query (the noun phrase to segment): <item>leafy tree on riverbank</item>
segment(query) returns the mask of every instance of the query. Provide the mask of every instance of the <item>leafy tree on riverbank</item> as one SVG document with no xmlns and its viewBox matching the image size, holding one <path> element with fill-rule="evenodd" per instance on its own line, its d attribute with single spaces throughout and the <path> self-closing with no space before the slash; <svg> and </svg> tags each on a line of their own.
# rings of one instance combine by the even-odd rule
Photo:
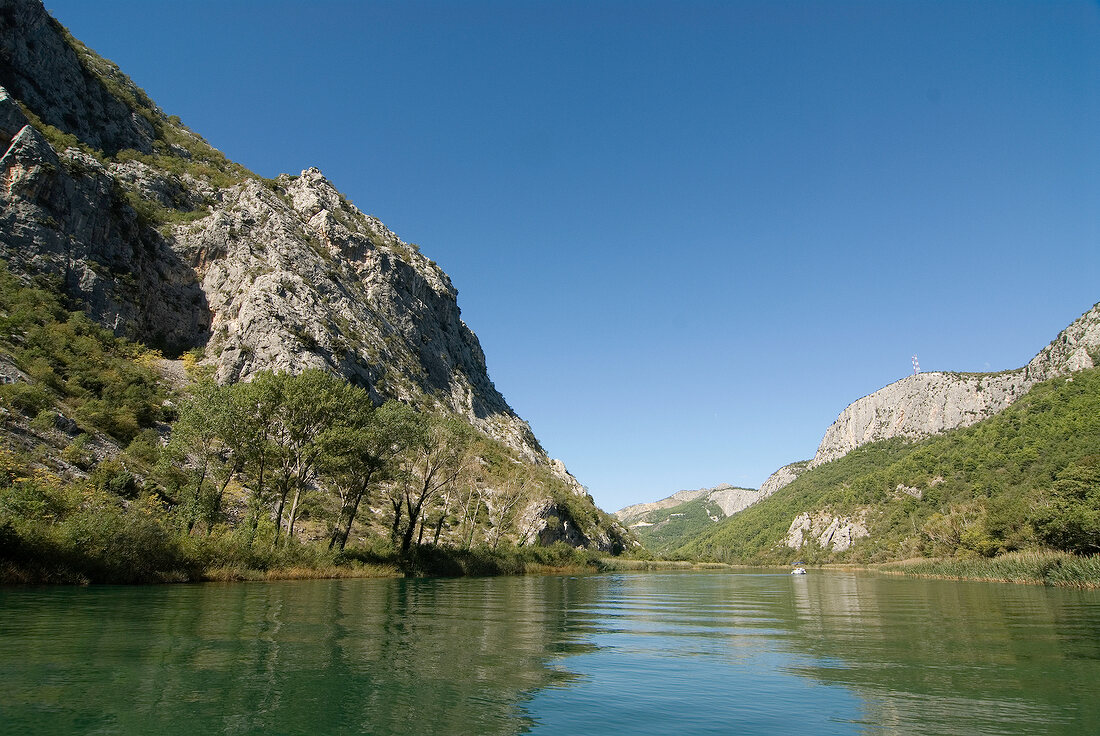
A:
<svg viewBox="0 0 1100 736">
<path fill-rule="evenodd" d="M 1034 515 L 1034 522 L 1038 533 L 1042 539 L 1053 547 L 1081 554 L 1100 554 L 1100 455 L 1091 455 L 1075 462 L 1059 475 L 1048 496 L 1040 501 Z"/>
<path fill-rule="evenodd" d="M 469 426 L 451 417 L 429 416 L 411 427 L 406 448 L 400 456 L 399 481 L 390 487 L 390 504 L 394 511 L 392 531 L 394 540 L 403 555 L 408 555 L 415 538 L 418 545 L 422 542 L 428 513 L 434 503 L 444 497 L 449 501 L 456 482 L 471 458 L 469 452 L 473 436 Z M 438 516 L 435 526 L 433 543 L 437 542 L 451 504 L 443 502 L 437 510 Z"/>
<path fill-rule="evenodd" d="M 331 430 L 327 440 L 330 452 L 322 459 L 322 480 L 339 499 L 338 510 L 329 539 L 329 548 L 344 550 L 364 499 L 377 483 L 384 480 L 393 480 L 397 473 L 397 459 L 407 450 L 419 428 L 420 418 L 410 406 L 390 401 L 375 409 L 367 401 L 352 402 L 348 415 L 342 418 Z"/>
</svg>

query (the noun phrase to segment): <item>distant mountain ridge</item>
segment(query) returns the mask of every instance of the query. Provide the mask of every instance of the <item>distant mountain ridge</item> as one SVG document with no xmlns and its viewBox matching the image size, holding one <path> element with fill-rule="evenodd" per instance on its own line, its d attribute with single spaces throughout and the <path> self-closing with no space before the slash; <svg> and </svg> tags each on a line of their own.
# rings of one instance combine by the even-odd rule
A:
<svg viewBox="0 0 1100 736">
<path fill-rule="evenodd" d="M 670 553 L 677 556 L 745 563 L 786 563 L 798 559 L 815 562 L 881 562 L 919 557 L 990 556 L 1021 550 L 1051 549 L 1088 554 L 1100 553 L 1100 371 L 1094 367 L 1044 381 L 1002 411 L 976 423 L 917 440 L 896 437 L 867 443 L 836 459 L 807 471 L 765 500 L 701 532 Z"/>
<path fill-rule="evenodd" d="M 613 516 L 634 532 L 651 551 L 662 553 L 672 550 L 709 527 L 759 501 L 763 496 L 760 490 L 736 487 L 729 484 L 721 484 L 713 488 L 679 491 L 666 498 L 654 502 L 635 504 L 616 511 Z"/>
<path fill-rule="evenodd" d="M 827 559 L 892 559 L 910 554 L 1003 551 L 1038 542 L 1026 529 L 1044 514 L 1035 486 L 1076 465 L 1090 466 L 1089 453 L 1100 449 L 1089 426 L 1098 387 L 1094 367 L 1100 363 L 1100 307 L 1098 303 L 1075 320 L 1021 369 L 996 373 L 922 373 L 904 378 L 850 404 L 828 428 L 813 459 L 781 468 L 762 487 L 767 489 L 749 511 L 701 529 L 694 538 L 686 539 L 675 554 L 741 561 L 781 560 L 790 554 Z M 1035 423 L 1016 434 L 1011 423 L 998 419 L 1018 403 L 1025 404 L 1011 421 Z M 1081 373 L 1083 396 L 1058 386 L 1060 377 L 1070 382 Z M 950 462 L 934 454 L 944 447 L 957 454 L 963 446 L 973 457 L 952 455 Z M 1084 437 L 1059 436 L 1063 425 L 1075 422 Z M 909 535 L 901 531 L 905 524 L 896 515 L 909 513 Z M 1044 398 L 1035 398 L 1031 391 L 1041 386 Z M 1037 459 L 1046 464 L 1033 478 Z M 995 486 L 1002 481 L 1012 490 L 1003 491 Z M 1063 403 L 1052 403 L 1052 398 L 1065 396 Z M 935 452 L 921 450 L 930 443 Z"/>
<path fill-rule="evenodd" d="M 624 524 L 630 525 L 640 520 L 644 522 L 647 515 L 651 512 L 667 509 L 705 497 L 718 505 L 726 516 L 752 503 L 755 499 L 756 490 L 737 487 L 727 484 L 720 484 L 714 488 L 691 490 L 681 490 L 663 499 L 653 502 L 633 504 L 612 513 Z"/>
</svg>

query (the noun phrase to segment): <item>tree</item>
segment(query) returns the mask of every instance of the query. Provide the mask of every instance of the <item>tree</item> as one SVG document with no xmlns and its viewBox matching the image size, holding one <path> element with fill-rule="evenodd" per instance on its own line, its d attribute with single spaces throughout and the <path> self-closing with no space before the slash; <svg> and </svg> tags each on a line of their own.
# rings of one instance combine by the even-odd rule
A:
<svg viewBox="0 0 1100 736">
<path fill-rule="evenodd" d="M 249 546 L 253 544 L 264 508 L 274 499 L 269 497 L 266 483 L 270 466 L 277 461 L 279 448 L 274 441 L 277 429 L 276 419 L 285 379 L 269 372 L 258 373 L 250 382 L 235 384 L 231 390 L 231 398 L 238 423 L 233 429 L 244 472 L 248 474 L 250 491 L 248 499 L 247 524 L 247 535 Z"/>
<path fill-rule="evenodd" d="M 197 383 L 181 406 L 168 448 L 167 458 L 186 468 L 189 482 L 184 483 L 184 500 L 180 508 L 188 535 L 199 522 L 204 522 L 208 534 L 221 513 L 221 502 L 225 489 L 238 468 L 238 461 L 225 439 L 230 433 L 231 415 L 228 389 L 206 379 Z"/>
<path fill-rule="evenodd" d="M 293 537 L 295 525 L 303 496 L 311 486 L 317 469 L 317 464 L 325 450 L 325 432 L 353 409 L 351 403 L 354 399 L 347 382 L 319 369 L 308 369 L 300 374 L 281 377 L 282 391 L 274 416 L 273 440 L 277 446 L 278 470 L 278 486 L 275 540 L 276 544 L 284 525 L 284 513 L 289 498 L 290 507 L 286 514 L 285 525 L 287 539 Z"/>
<path fill-rule="evenodd" d="M 321 473 L 339 498 L 338 512 L 330 535 L 329 548 L 344 549 L 357 516 L 361 502 L 367 495 L 372 483 L 381 480 L 391 471 L 395 459 L 408 445 L 417 425 L 416 411 L 406 405 L 391 400 L 375 410 L 365 390 L 356 389 L 357 394 L 351 399 L 348 413 L 330 431 L 326 437 L 327 451 L 322 460 Z"/>
<path fill-rule="evenodd" d="M 529 468 L 517 463 L 500 482 L 495 493 L 485 493 L 483 499 L 488 515 L 490 527 L 488 541 L 494 550 L 499 544 L 503 534 L 515 522 L 515 515 L 523 501 L 529 498 L 530 492 L 535 485 L 535 481 Z"/>
<path fill-rule="evenodd" d="M 1033 516 L 1033 523 L 1041 539 L 1055 548 L 1082 554 L 1100 553 L 1100 456 L 1093 455 L 1082 458 L 1071 464 L 1058 476 L 1046 502 L 1039 505 Z"/>
<path fill-rule="evenodd" d="M 400 538 L 401 555 L 408 555 L 419 525 L 423 534 L 423 516 L 431 502 L 452 486 L 461 473 L 468 457 L 468 451 L 473 435 L 473 429 L 456 418 L 436 415 L 419 416 L 419 421 L 409 429 L 408 443 L 401 457 L 399 478 L 391 490 L 391 503 L 394 509 L 393 534 L 395 539 Z"/>
</svg>

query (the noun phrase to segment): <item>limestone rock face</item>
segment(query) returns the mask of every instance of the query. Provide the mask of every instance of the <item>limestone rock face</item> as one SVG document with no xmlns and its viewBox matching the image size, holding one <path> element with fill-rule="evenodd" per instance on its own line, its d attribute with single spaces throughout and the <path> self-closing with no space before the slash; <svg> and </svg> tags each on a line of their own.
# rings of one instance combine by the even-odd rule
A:
<svg viewBox="0 0 1100 736">
<path fill-rule="evenodd" d="M 850 404 L 827 430 L 811 463 L 811 468 L 841 457 L 857 447 L 875 441 L 897 437 L 915 439 L 970 425 L 1002 411 L 1039 382 L 1094 366 L 1095 357 L 1100 349 L 1100 303 L 1075 321 L 1023 368 L 996 374 L 922 373 L 904 378 Z"/>
<path fill-rule="evenodd" d="M 375 398 L 419 399 L 455 411 L 532 462 L 549 462 L 528 425 L 513 412 L 489 379 L 479 341 L 460 318 L 456 291 L 446 273 L 374 218 L 353 207 L 316 168 L 265 183 L 248 175 L 229 186 L 130 159 L 105 163 L 75 147 L 58 152 L 29 121 L 9 91 L 0 87 L 0 177 L 0 256 L 18 273 L 50 278 L 81 303 L 94 319 L 118 332 L 173 353 L 199 346 L 220 380 L 245 380 L 258 371 L 327 368 L 371 389 Z M 112 102 L 95 103 L 98 88 L 68 43 L 58 40 L 56 25 L 37 3 L 0 0 L 0 25 L 17 24 L 5 37 L 1 70 L 33 93 L 27 103 L 46 122 L 76 94 L 95 109 L 74 108 L 67 128 L 89 145 L 106 148 L 141 147 Z M 149 223 L 130 203 L 145 202 L 165 213 L 166 222 Z M 49 60 L 27 49 L 44 47 L 48 39 L 65 47 Z M 580 487 L 564 470 L 562 478 Z M 130 84 L 131 97 L 141 93 Z"/>
<path fill-rule="evenodd" d="M 141 227 L 137 214 L 124 198 L 111 171 L 94 158 L 72 147 L 58 154 L 37 130 L 25 122 L 9 140 L 3 137 L 21 121 L 22 113 L 7 91 L 0 88 L 0 146 L 5 150 L 0 162 L 0 255 L 14 271 L 48 277 L 71 295 L 81 300 L 92 317 L 120 333 L 136 334 L 155 346 L 177 351 L 205 342 L 210 320 L 206 299 L 194 272 L 155 229 Z"/>
<path fill-rule="evenodd" d="M 1028 390 L 1032 384 L 1021 370 L 1006 374 L 986 376 L 928 372 L 909 376 L 849 405 L 827 430 L 811 464 L 811 468 L 837 458 L 864 444 L 894 437 L 918 438 L 973 424 L 1004 409 Z"/>
<path fill-rule="evenodd" d="M 295 177 L 284 175 L 267 184 L 251 179 L 215 193 L 210 215 L 175 227 L 167 233 L 174 250 L 199 278 L 211 315 L 205 361 L 214 366 L 220 381 L 245 380 L 259 370 L 299 371 L 311 367 L 328 369 L 370 388 L 375 397 L 408 400 L 425 397 L 463 415 L 482 430 L 521 451 L 529 460 L 548 461 L 526 423 L 517 417 L 491 382 L 479 342 L 460 317 L 456 291 L 446 273 L 375 219 L 347 202 L 317 168 Z M 147 186 L 154 192 L 166 190 L 161 182 Z"/>
<path fill-rule="evenodd" d="M 521 514 L 517 526 L 521 531 L 518 542 L 521 546 L 530 544 L 549 545 L 562 542 L 571 546 L 588 548 L 617 554 L 623 551 L 639 548 L 641 544 L 619 523 L 596 527 L 590 526 L 590 533 L 586 534 L 567 506 L 548 499 L 538 499 L 527 505 Z"/>
<path fill-rule="evenodd" d="M 806 512 L 799 514 L 793 521 L 783 542 L 785 546 L 797 550 L 811 542 L 823 549 L 839 552 L 849 549 L 856 540 L 870 535 L 865 523 L 865 513 L 860 513 L 853 516 L 838 517 L 823 511 L 812 513 Z"/>
<path fill-rule="evenodd" d="M 124 149 L 149 153 L 153 150 L 154 130 L 150 121 L 110 93 L 102 80 L 88 68 L 93 56 L 80 53 L 81 44 L 66 41 L 67 33 L 37 0 L 0 0 L 0 82 L 18 98 L 35 111 L 42 121 L 76 137 L 93 148 L 112 154 Z M 122 76 L 120 71 L 111 63 L 97 58 L 106 74 Z"/>
<path fill-rule="evenodd" d="M 764 497 L 762 490 L 738 488 L 724 484 L 708 491 L 707 497 L 716 503 L 725 515 L 729 516 L 742 510 L 752 505 Z"/>
<path fill-rule="evenodd" d="M 792 482 L 809 467 L 809 461 L 799 461 L 782 467 L 767 478 L 760 488 L 760 497 L 764 498 L 771 495 Z"/>
<path fill-rule="evenodd" d="M 1065 329 L 1046 347 L 1037 354 L 1024 369 L 1029 380 L 1039 382 L 1076 371 L 1095 367 L 1100 347 L 1100 304 L 1097 304 Z"/>
</svg>

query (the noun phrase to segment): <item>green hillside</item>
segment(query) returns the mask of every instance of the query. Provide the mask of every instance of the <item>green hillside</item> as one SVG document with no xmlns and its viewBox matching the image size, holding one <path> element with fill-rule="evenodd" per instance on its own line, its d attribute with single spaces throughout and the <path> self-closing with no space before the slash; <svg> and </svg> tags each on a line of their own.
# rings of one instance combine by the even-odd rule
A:
<svg viewBox="0 0 1100 736">
<path fill-rule="evenodd" d="M 705 496 L 668 508 L 647 512 L 641 519 L 645 526 L 635 524 L 631 528 L 642 542 L 646 549 L 658 555 L 665 555 L 679 547 L 725 518 L 725 514 L 717 503 Z"/>
<path fill-rule="evenodd" d="M 21 283 L 0 260 L 0 467 L 0 582 L 146 582 L 246 576 L 276 572 L 292 576 L 366 574 L 394 574 L 398 565 L 408 573 L 519 572 L 531 565 L 585 564 L 586 554 L 562 546 L 516 549 L 524 507 L 535 501 L 549 506 L 556 526 L 575 529 L 581 542 L 615 527 L 611 519 L 544 466 L 521 463 L 507 447 L 452 416 L 392 401 L 376 407 L 365 390 L 317 369 L 296 375 L 261 372 L 251 382 L 218 386 L 198 372 L 187 387 L 172 387 L 158 372 L 165 362 L 154 350 L 116 336 L 64 302 L 48 282 L 36 287 Z"/>
<path fill-rule="evenodd" d="M 897 439 L 866 445 L 839 459 L 809 471 L 777 493 L 708 530 L 676 550 L 675 556 L 735 562 L 788 562 L 795 556 L 814 562 L 836 561 L 875 562 L 926 556 L 988 557 L 1009 551 L 1044 547 L 1089 554 L 1100 551 L 1100 372 L 1094 369 L 1039 384 L 1005 411 L 978 424 L 910 444 Z M 864 512 L 870 535 L 843 552 L 807 547 L 797 552 L 781 544 L 794 518 L 801 512 L 826 511 L 837 516 Z"/>
</svg>

